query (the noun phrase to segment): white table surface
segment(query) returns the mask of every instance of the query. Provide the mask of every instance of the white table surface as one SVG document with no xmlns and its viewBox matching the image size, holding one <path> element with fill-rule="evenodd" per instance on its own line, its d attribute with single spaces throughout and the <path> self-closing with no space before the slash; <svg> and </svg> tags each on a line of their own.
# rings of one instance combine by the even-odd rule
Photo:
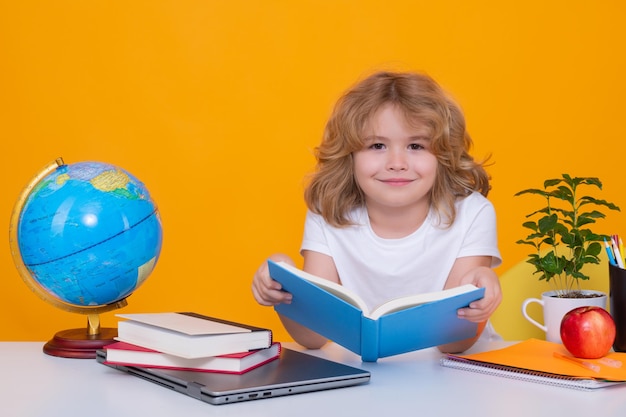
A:
<svg viewBox="0 0 626 417">
<path fill-rule="evenodd" d="M 369 370 L 372 374 L 370 384 L 360 386 L 217 406 L 211 405 L 99 364 L 89 359 L 70 359 L 48 356 L 42 352 L 43 342 L 0 342 L 0 417 L 102 416 L 165 417 L 224 416 L 375 416 L 379 417 L 402 416 L 507 416 L 583 416 L 587 417 L 626 416 L 626 385 L 588 392 L 543 385 L 446 368 L 439 366 L 440 353 L 433 348 L 383 359 L 375 363 L 362 363 L 359 357 L 334 344 L 310 353 Z M 502 347 L 502 344 L 490 344 L 473 350 Z M 284 346 L 297 349 L 297 345 L 287 344 Z"/>
</svg>

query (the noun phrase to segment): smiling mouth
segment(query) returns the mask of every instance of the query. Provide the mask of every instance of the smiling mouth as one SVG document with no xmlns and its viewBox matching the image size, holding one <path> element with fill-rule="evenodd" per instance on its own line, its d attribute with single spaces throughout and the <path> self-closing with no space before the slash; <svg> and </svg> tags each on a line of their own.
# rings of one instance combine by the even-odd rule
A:
<svg viewBox="0 0 626 417">
<path fill-rule="evenodd" d="M 387 185 L 396 186 L 401 186 L 409 184 L 414 180 L 406 179 L 389 179 L 387 180 L 382 180 L 380 181 Z"/>
</svg>

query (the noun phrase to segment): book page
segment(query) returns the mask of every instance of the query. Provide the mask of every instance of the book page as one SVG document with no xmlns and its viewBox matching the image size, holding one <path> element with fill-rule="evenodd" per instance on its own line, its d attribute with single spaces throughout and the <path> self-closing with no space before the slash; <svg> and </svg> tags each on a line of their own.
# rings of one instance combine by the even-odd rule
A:
<svg viewBox="0 0 626 417">
<path fill-rule="evenodd" d="M 276 264 L 296 275 L 324 289 L 328 292 L 356 307 L 363 311 L 363 315 L 367 315 L 368 309 L 364 301 L 359 297 L 341 285 L 306 272 L 298 268 L 284 262 L 276 262 Z"/>
<path fill-rule="evenodd" d="M 471 284 L 467 284 L 462 286 L 452 288 L 436 292 L 425 293 L 397 298 L 389 301 L 375 308 L 368 317 L 375 320 L 384 315 L 412 307 L 422 304 L 440 300 L 476 290 L 479 288 Z"/>
</svg>

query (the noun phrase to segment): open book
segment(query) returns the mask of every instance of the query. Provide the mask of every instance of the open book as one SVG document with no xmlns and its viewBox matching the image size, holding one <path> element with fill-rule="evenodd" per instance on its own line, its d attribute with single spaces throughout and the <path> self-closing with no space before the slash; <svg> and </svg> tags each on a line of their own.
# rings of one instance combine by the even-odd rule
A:
<svg viewBox="0 0 626 417">
<path fill-rule="evenodd" d="M 283 289 L 293 295 L 292 304 L 282 304 L 275 306 L 277 312 L 301 324 L 360 355 L 364 361 L 375 361 L 379 358 L 462 340 L 476 335 L 477 324 L 457 317 L 457 310 L 466 307 L 473 301 L 480 299 L 484 296 L 484 289 L 468 285 L 436 292 L 403 297 L 387 302 L 370 312 L 363 301 L 355 294 L 340 285 L 305 272 L 288 264 L 269 260 L 268 264 L 271 277 L 282 285 Z"/>
</svg>

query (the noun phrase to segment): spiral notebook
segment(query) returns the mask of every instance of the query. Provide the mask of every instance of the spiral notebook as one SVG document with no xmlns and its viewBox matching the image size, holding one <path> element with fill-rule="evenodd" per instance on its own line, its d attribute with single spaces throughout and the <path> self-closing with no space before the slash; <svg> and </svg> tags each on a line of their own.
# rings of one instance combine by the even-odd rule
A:
<svg viewBox="0 0 626 417">
<path fill-rule="evenodd" d="M 604 359 L 596 360 L 585 360 L 585 364 L 572 358 L 562 344 L 554 343 L 536 339 L 530 339 L 501 349 L 474 354 L 460 355 L 448 354 L 439 361 L 442 366 L 462 370 L 567 388 L 589 391 L 616 385 L 622 385 L 626 383 L 626 353 L 609 353 Z"/>
</svg>

